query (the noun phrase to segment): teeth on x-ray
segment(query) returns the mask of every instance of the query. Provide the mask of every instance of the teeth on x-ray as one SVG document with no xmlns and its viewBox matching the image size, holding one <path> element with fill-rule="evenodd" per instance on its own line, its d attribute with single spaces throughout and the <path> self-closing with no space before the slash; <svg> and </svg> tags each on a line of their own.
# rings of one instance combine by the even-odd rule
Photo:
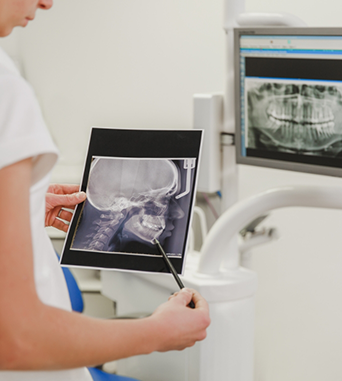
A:
<svg viewBox="0 0 342 381">
<path fill-rule="evenodd" d="M 330 137 L 334 132 L 334 116 L 332 111 L 328 104 L 311 100 L 303 100 L 301 96 L 299 95 L 293 97 L 276 99 L 270 102 L 267 112 L 270 121 L 273 122 L 270 127 L 274 130 L 280 129 L 282 137 L 288 141 L 290 141 L 297 137 L 307 138 L 317 140 L 323 137 Z"/>
<path fill-rule="evenodd" d="M 297 84 L 271 83 L 267 82 L 261 84 L 250 82 L 250 88 L 248 91 L 248 114 L 250 127 L 258 129 L 269 138 L 263 141 L 270 145 L 272 140 L 274 147 L 282 147 L 286 149 L 290 149 L 312 151 L 319 149 L 326 148 L 336 139 L 337 129 L 340 123 L 342 104 L 342 96 L 339 88 L 332 86 Z"/>
<path fill-rule="evenodd" d="M 159 217 L 157 216 L 143 215 L 142 218 L 142 225 L 152 230 L 153 231 L 159 231 L 160 229 L 164 229 L 165 225 L 164 221 Z"/>
</svg>

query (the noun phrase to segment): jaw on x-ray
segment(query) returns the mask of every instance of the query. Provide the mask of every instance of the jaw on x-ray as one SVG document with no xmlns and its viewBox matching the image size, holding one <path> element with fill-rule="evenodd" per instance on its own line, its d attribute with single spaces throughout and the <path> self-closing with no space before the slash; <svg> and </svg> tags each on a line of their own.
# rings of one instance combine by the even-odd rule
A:
<svg viewBox="0 0 342 381">
<path fill-rule="evenodd" d="M 180 195 L 180 170 L 171 159 L 131 159 L 109 158 L 96 158 L 92 161 L 87 189 L 87 197 L 79 226 L 74 237 L 72 248 L 94 251 L 109 252 L 133 252 L 126 248 L 133 242 L 149 247 L 153 246 L 152 242 L 156 238 L 163 244 L 164 240 L 172 235 L 175 220 L 184 218 L 185 214 L 179 205 L 178 200 L 189 193 L 189 188 Z M 195 166 L 188 163 L 187 172 L 191 174 L 191 169 Z"/>
<path fill-rule="evenodd" d="M 262 148 L 286 152 L 317 155 L 325 155 L 336 156 L 342 149 L 340 142 L 342 135 L 342 104 L 341 87 L 303 84 L 295 83 L 291 84 L 279 83 L 252 83 L 248 91 L 248 148 Z"/>
</svg>

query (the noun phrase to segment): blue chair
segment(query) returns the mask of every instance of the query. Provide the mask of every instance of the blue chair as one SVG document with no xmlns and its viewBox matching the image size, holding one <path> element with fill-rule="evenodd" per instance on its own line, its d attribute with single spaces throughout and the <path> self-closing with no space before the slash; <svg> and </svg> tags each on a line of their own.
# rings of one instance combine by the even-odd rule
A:
<svg viewBox="0 0 342 381">
<path fill-rule="evenodd" d="M 77 312 L 82 313 L 84 309 L 84 303 L 83 299 L 82 294 L 75 279 L 73 275 L 69 269 L 65 267 L 62 267 L 62 268 L 67 285 L 72 308 L 72 310 Z M 57 253 L 58 259 L 59 257 Z"/>
<path fill-rule="evenodd" d="M 96 368 L 88 368 L 89 371 L 94 381 L 139 381 L 137 380 L 132 378 L 106 373 Z"/>
<path fill-rule="evenodd" d="M 62 267 L 62 268 L 67 285 L 69 293 L 70 301 L 71 299 L 72 310 L 81 313 L 84 309 L 84 303 L 83 299 L 82 294 L 74 277 L 70 270 L 66 267 Z M 97 368 L 89 367 L 88 369 L 94 381 L 139 381 L 139 380 L 114 374 L 110 374 L 103 371 Z M 60 258 L 56 252 L 58 259 Z"/>
</svg>

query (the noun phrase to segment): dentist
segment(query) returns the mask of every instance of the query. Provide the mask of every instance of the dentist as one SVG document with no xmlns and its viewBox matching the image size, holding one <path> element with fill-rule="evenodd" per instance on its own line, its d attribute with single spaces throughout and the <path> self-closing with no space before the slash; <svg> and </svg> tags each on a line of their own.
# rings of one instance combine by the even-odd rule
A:
<svg viewBox="0 0 342 381">
<path fill-rule="evenodd" d="M 31 87 L 20 75 L 10 58 L 0 49 L 0 381 L 31 381 L 92 381 L 91 376 L 86 367 L 118 359 L 156 351 L 181 350 L 205 338 L 210 319 L 207 302 L 194 290 L 184 289 L 160 306 L 150 317 L 134 320 L 104 320 L 91 318 L 72 312 L 66 284 L 51 243 L 44 226 L 54 226 L 66 232 L 67 226 L 57 216 L 69 222 L 71 213 L 61 208 L 71 208 L 85 199 L 85 194 L 77 192 L 78 186 L 49 186 L 49 175 L 58 157 L 58 152 L 45 126 L 39 106 Z M 47 10 L 52 7 L 52 0 L 0 0 L 0 37 L 8 36 L 16 26 L 24 27 L 33 19 L 38 8 Z M 187 306 L 192 298 L 197 308 L 191 310 Z"/>
</svg>

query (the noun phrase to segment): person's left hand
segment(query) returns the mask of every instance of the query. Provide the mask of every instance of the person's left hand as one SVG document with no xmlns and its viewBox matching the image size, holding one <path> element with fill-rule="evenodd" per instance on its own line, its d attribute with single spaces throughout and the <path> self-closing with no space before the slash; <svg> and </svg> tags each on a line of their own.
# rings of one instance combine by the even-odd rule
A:
<svg viewBox="0 0 342 381">
<path fill-rule="evenodd" d="M 67 232 L 73 213 L 69 211 L 63 208 L 74 209 L 76 205 L 82 202 L 87 198 L 85 192 L 79 192 L 79 185 L 69 185 L 53 184 L 49 186 L 46 195 L 46 203 L 45 226 L 52 226 L 62 231 Z"/>
</svg>

